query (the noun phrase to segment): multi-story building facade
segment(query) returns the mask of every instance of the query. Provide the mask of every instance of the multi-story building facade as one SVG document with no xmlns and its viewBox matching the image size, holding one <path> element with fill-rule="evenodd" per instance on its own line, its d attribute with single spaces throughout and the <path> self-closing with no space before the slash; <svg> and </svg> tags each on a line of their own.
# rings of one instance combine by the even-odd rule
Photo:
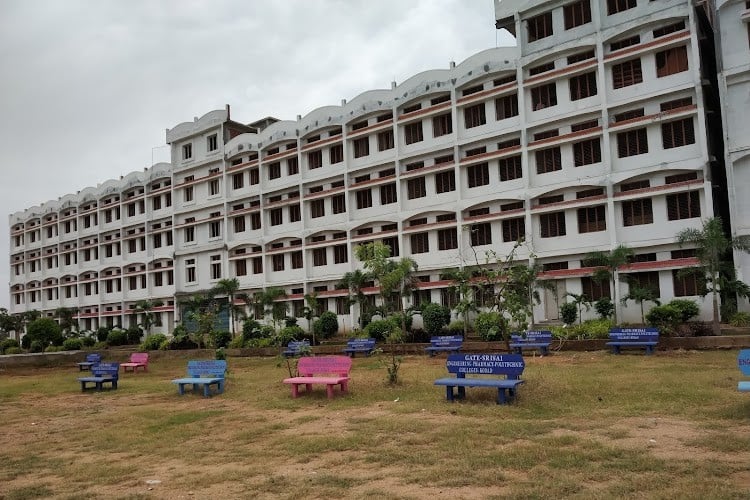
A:
<svg viewBox="0 0 750 500">
<path fill-rule="evenodd" d="M 704 317 L 710 317 L 709 307 L 698 294 L 698 283 L 678 271 L 696 264 L 693 251 L 677 246 L 674 236 L 684 228 L 700 227 L 704 218 L 731 212 L 736 233 L 750 230 L 740 223 L 750 208 L 737 199 L 736 181 L 744 179 L 741 166 L 748 161 L 748 134 L 729 135 L 724 153 L 712 120 L 719 115 L 718 90 L 747 109 L 748 43 L 737 40 L 749 17 L 744 2 L 724 2 L 718 18 L 745 22 L 720 41 L 732 68 L 724 66 L 717 89 L 704 71 L 711 66 L 714 10 L 709 3 L 684 0 L 495 1 L 497 26 L 517 35 L 517 46 L 488 49 L 446 69 L 423 72 L 389 89 L 368 91 L 341 105 L 319 108 L 293 122 L 266 118 L 246 126 L 231 119 L 228 106 L 166 131 L 172 161 L 11 215 L 11 312 L 37 308 L 50 315 L 58 307 L 78 307 L 83 328 L 126 323 L 136 300 L 162 299 L 163 331 L 171 331 L 176 318 L 175 298 L 209 289 L 223 278 L 238 278 L 242 291 L 250 294 L 272 286 L 286 290 L 290 314 L 301 318 L 304 293 L 316 292 L 322 308 L 337 312 L 345 329 L 355 325 L 338 282 L 345 273 L 361 267 L 353 251 L 362 242 L 383 241 L 396 256 L 410 256 L 417 262 L 419 283 L 412 302 L 432 301 L 452 305 L 455 300 L 441 271 L 475 263 L 488 253 L 505 257 L 519 239 L 525 240 L 516 259 L 537 261 L 556 288 L 545 292 L 534 317 L 555 320 L 566 293 L 585 294 L 591 299 L 625 297 L 630 282 L 655 288 L 663 300 L 684 296 L 702 304 Z M 636 253 L 614 290 L 591 279 L 593 270 L 582 265 L 583 256 L 595 250 L 607 251 L 621 243 Z M 724 125 L 741 129 L 739 106 L 725 105 Z M 640 308 L 631 302 L 623 309 L 622 320 L 640 322 Z"/>
</svg>

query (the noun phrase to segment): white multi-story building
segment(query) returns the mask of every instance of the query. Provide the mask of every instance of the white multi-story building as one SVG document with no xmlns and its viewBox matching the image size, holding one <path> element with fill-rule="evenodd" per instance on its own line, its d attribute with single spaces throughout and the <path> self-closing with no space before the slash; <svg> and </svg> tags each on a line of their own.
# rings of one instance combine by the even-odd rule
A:
<svg viewBox="0 0 750 500">
<path fill-rule="evenodd" d="M 731 216 L 734 233 L 747 234 L 750 206 L 737 191 L 746 183 L 749 143 L 740 117 L 748 107 L 748 2 L 721 2 L 717 11 L 711 3 L 688 0 L 524 1 L 495 1 L 497 26 L 517 35 L 517 46 L 487 49 L 450 68 L 423 72 L 389 89 L 368 91 L 341 105 L 321 107 L 294 121 L 262 120 L 246 125 L 231 120 L 228 106 L 166 131 L 173 161 L 11 215 L 11 312 L 38 309 L 50 314 L 58 307 L 79 307 L 82 328 L 128 323 L 129 312 L 139 299 L 162 299 L 163 331 L 174 327 L 176 297 L 209 289 L 223 278 L 237 278 L 244 293 L 277 286 L 286 290 L 290 314 L 302 317 L 303 295 L 315 291 L 324 308 L 336 311 L 346 329 L 353 326 L 343 291 L 335 288 L 344 274 L 362 266 L 354 257 L 354 246 L 381 240 L 398 256 L 411 256 L 418 264 L 419 287 L 413 300 L 451 303 L 455 300 L 441 274 L 444 269 L 473 264 L 488 252 L 506 256 L 520 238 L 526 241 L 517 259 L 538 261 L 557 290 L 545 292 L 535 318 L 554 320 L 566 293 L 585 294 L 591 299 L 626 296 L 630 282 L 657 288 L 662 300 L 685 296 L 701 304 L 706 318 L 711 316 L 694 279 L 678 275 L 679 270 L 696 264 L 693 251 L 677 246 L 674 235 L 715 215 Z M 590 278 L 593 270 L 582 266 L 582 257 L 595 250 L 610 250 L 623 243 L 637 254 L 614 291 Z M 724 61 L 715 85 L 712 22 L 721 20 L 721 36 L 715 37 Z M 640 322 L 640 308 L 631 302 L 623 309 L 621 320 Z M 719 106 L 719 95 L 732 102 Z M 726 141 L 719 132 L 723 117 Z"/>
</svg>

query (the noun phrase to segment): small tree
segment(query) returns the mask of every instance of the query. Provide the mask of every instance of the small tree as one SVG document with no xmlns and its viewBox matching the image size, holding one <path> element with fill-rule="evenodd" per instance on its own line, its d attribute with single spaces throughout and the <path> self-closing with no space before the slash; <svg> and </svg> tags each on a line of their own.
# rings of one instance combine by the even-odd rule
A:
<svg viewBox="0 0 750 500">
<path fill-rule="evenodd" d="M 140 300 L 134 305 L 133 309 L 136 315 L 140 314 L 142 319 L 140 325 L 146 333 L 147 337 L 151 332 L 151 327 L 157 324 L 156 318 L 152 309 L 163 306 L 163 301 L 159 300 Z"/>
<path fill-rule="evenodd" d="M 28 338 L 27 342 L 30 344 L 36 341 L 42 348 L 42 350 L 48 346 L 53 345 L 62 345 L 63 340 L 60 325 L 52 319 L 47 317 L 34 320 L 28 324 L 26 337 L 24 339 Z"/>
<path fill-rule="evenodd" d="M 363 292 L 365 284 L 373 279 L 370 274 L 361 270 L 355 270 L 345 274 L 337 287 L 348 291 L 347 306 L 350 310 L 352 305 L 357 304 L 359 311 L 358 324 L 362 330 L 365 326 L 365 317 L 372 312 L 368 310 L 367 298 Z"/>
<path fill-rule="evenodd" d="M 581 324 L 582 319 L 582 315 L 583 309 L 588 310 L 590 309 L 591 303 L 585 294 L 575 294 L 570 292 L 565 295 L 573 299 L 572 303 L 576 306 L 579 324 Z"/>
<path fill-rule="evenodd" d="M 423 319 L 424 329 L 430 336 L 439 335 L 441 331 L 450 321 L 450 309 L 439 304 L 429 303 L 421 305 L 421 314 Z"/>
<path fill-rule="evenodd" d="M 591 279 L 598 282 L 607 281 L 611 287 L 611 292 L 614 299 L 615 307 L 613 311 L 614 323 L 618 324 L 618 314 L 617 305 L 619 294 L 619 288 L 617 284 L 619 269 L 628 263 L 629 259 L 633 254 L 633 250 L 625 245 L 620 245 L 608 252 L 594 252 L 587 255 L 583 260 L 583 265 L 587 267 L 596 267 Z"/>
<path fill-rule="evenodd" d="M 621 301 L 625 305 L 627 301 L 632 300 L 638 304 L 639 304 L 641 313 L 641 323 L 645 323 L 644 307 L 643 303 L 648 301 L 653 302 L 658 306 L 660 302 L 658 298 L 658 293 L 653 288 L 647 287 L 640 287 L 635 282 L 631 282 L 629 288 L 629 293 L 622 298 Z"/>
<path fill-rule="evenodd" d="M 595 302 L 594 307 L 598 314 L 601 319 L 609 319 L 612 315 L 614 311 L 614 304 L 609 297 L 603 297 Z"/>
<path fill-rule="evenodd" d="M 316 332 L 323 338 L 329 338 L 337 333 L 339 328 L 337 316 L 334 312 L 325 310 L 315 324 L 313 330 L 317 330 Z"/>
<path fill-rule="evenodd" d="M 230 322 L 230 330 L 232 338 L 234 338 L 236 333 L 235 328 L 235 323 L 236 319 L 243 311 L 243 307 L 235 305 L 235 299 L 238 293 L 240 285 L 238 278 L 233 278 L 231 279 L 223 279 L 219 280 L 213 290 L 213 294 L 226 296 L 228 301 L 228 310 Z"/>
<path fill-rule="evenodd" d="M 560 307 L 560 316 L 564 323 L 568 325 L 574 324 L 577 318 L 578 314 L 578 310 L 575 304 L 570 302 L 564 302 Z"/>
</svg>

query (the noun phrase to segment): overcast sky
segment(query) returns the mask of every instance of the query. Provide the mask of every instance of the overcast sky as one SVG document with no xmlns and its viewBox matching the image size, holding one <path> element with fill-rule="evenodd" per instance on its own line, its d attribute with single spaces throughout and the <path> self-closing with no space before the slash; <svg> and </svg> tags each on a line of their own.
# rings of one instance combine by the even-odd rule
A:
<svg viewBox="0 0 750 500">
<path fill-rule="evenodd" d="M 0 0 L 0 166 L 3 175 L 0 184 L 0 248 L 4 256 L 0 269 L 0 308 L 9 305 L 9 214 L 146 167 L 157 161 L 168 161 L 164 130 L 229 103 L 233 120 L 248 123 L 268 115 L 292 120 L 321 106 L 335 104 L 371 89 L 390 88 L 391 81 L 401 82 L 423 70 L 448 67 L 450 60 L 459 63 L 480 50 L 515 43 L 508 33 L 494 30 L 494 0 L 286 0 L 282 1 L 214 0 L 209 1 L 105 0 Z"/>
</svg>

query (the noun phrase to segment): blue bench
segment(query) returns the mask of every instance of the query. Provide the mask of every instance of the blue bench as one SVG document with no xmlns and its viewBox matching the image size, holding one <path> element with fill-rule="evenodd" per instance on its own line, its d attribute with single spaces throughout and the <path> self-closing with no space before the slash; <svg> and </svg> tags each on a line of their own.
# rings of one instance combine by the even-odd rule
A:
<svg viewBox="0 0 750 500">
<path fill-rule="evenodd" d="M 612 354 L 620 354 L 622 348 L 645 348 L 647 355 L 653 354 L 658 343 L 659 333 L 658 329 L 654 328 L 611 328 L 609 334 L 610 340 L 606 345 L 612 347 Z"/>
<path fill-rule="evenodd" d="M 180 395 L 184 395 L 185 385 L 191 385 L 193 392 L 197 392 L 199 386 L 203 386 L 203 393 L 204 397 L 210 397 L 211 393 L 210 386 L 216 385 L 216 393 L 220 394 L 224 392 L 225 378 L 227 364 L 225 360 L 189 360 L 187 367 L 188 377 L 171 380 L 173 383 L 178 385 L 178 391 Z"/>
<path fill-rule="evenodd" d="M 435 336 L 430 338 L 430 346 L 425 348 L 425 349 L 432 358 L 437 352 L 459 352 L 462 347 L 463 337 L 461 336 Z"/>
<path fill-rule="evenodd" d="M 511 335 L 511 339 L 510 348 L 517 354 L 522 354 L 523 349 L 538 349 L 541 356 L 549 354 L 549 347 L 552 341 L 552 335 L 551 331 L 529 331 L 522 335 Z"/>
<path fill-rule="evenodd" d="M 290 341 L 287 346 L 287 347 L 282 353 L 284 357 L 292 357 L 299 356 L 306 353 L 311 353 L 311 348 L 310 343 L 307 339 L 302 341 Z"/>
<path fill-rule="evenodd" d="M 101 355 L 98 353 L 90 353 L 86 355 L 85 361 L 77 363 L 78 367 L 79 367 L 79 371 L 89 370 L 95 365 L 100 363 L 102 359 Z"/>
<path fill-rule="evenodd" d="M 741 350 L 738 356 L 738 366 L 744 376 L 750 377 L 750 349 Z M 738 390 L 744 392 L 750 392 L 750 381 L 740 381 L 738 384 Z"/>
<path fill-rule="evenodd" d="M 352 338 L 347 341 L 347 347 L 343 351 L 351 357 L 355 357 L 357 353 L 362 353 L 369 356 L 375 348 L 376 340 L 375 338 Z"/>
<path fill-rule="evenodd" d="M 84 392 L 87 388 L 87 384 L 94 384 L 95 391 L 102 391 L 105 383 L 111 384 L 112 390 L 117 389 L 119 374 L 119 363 L 99 363 L 91 366 L 91 376 L 77 378 L 81 385 L 81 391 Z"/>
<path fill-rule="evenodd" d="M 446 386 L 446 397 L 448 401 L 465 398 L 465 387 L 484 387 L 497 388 L 498 392 L 497 399 L 497 404 L 504 404 L 513 400 L 518 386 L 525 382 L 519 378 L 526 366 L 522 356 L 517 354 L 449 354 L 446 364 L 447 371 L 457 376 L 437 379 L 434 384 Z M 507 378 L 488 378 L 466 377 L 467 374 L 476 375 L 487 375 L 504 376 Z M 454 388 L 457 388 L 457 394 L 454 394 Z"/>
</svg>

